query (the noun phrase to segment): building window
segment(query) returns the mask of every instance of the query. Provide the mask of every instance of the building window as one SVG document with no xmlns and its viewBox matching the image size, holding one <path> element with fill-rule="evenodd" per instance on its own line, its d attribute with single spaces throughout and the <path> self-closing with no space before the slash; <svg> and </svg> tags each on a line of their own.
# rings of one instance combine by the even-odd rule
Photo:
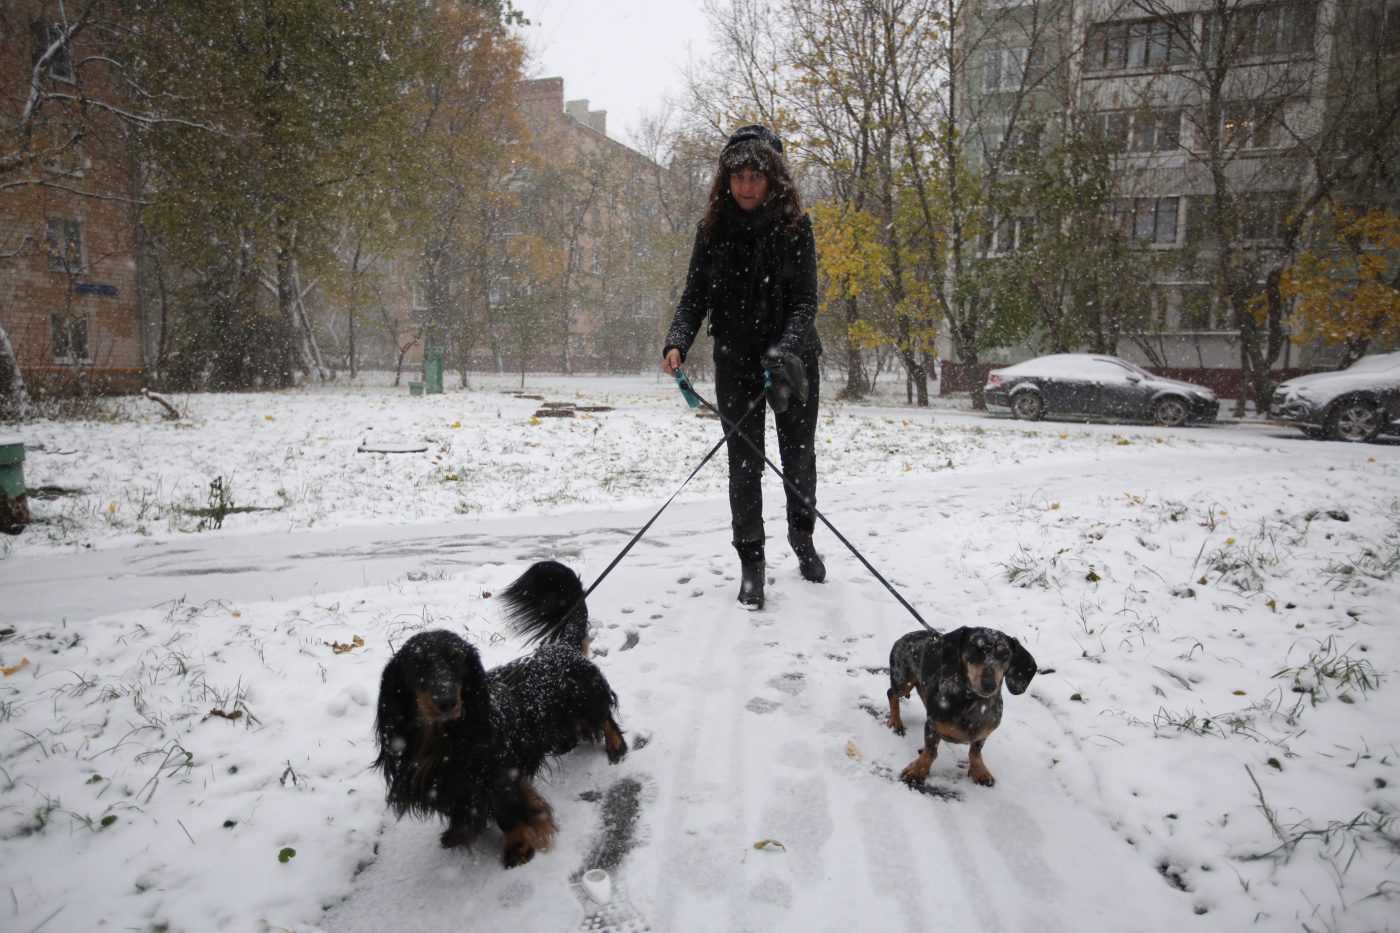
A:
<svg viewBox="0 0 1400 933">
<path fill-rule="evenodd" d="M 999 163 L 999 169 L 1008 174 L 1016 174 L 1028 159 L 1034 159 L 1040 148 L 1040 133 L 1036 130 L 1022 130 L 1014 132 L 1009 140 L 1003 130 L 985 132 L 981 134 L 981 149 L 984 167 Z"/>
<path fill-rule="evenodd" d="M 1240 235 L 1242 239 L 1252 241 L 1273 241 L 1280 238 L 1288 219 L 1291 198 L 1287 192 L 1268 192 L 1245 195 L 1241 200 Z"/>
<path fill-rule="evenodd" d="M 60 26 L 43 21 L 31 20 L 30 25 L 32 55 L 31 67 L 37 65 L 40 60 L 64 35 Z M 48 65 L 48 72 L 52 77 L 66 81 L 73 81 L 73 70 L 67 44 L 57 50 Z"/>
<path fill-rule="evenodd" d="M 80 272 L 82 268 L 82 256 L 80 226 L 78 221 L 59 218 L 48 218 L 46 229 L 46 237 L 49 265 L 52 270 L 73 274 Z"/>
<path fill-rule="evenodd" d="M 1181 286 L 1181 303 L 1178 316 L 1179 330 L 1187 332 L 1207 332 L 1224 329 L 1228 319 L 1228 309 L 1223 306 L 1211 285 L 1207 284 L 1190 284 Z"/>
<path fill-rule="evenodd" d="M 984 92 L 1013 91 L 1035 84 L 1042 79 L 1044 68 L 1044 54 L 1039 48 L 995 48 L 986 53 L 984 72 Z"/>
<path fill-rule="evenodd" d="M 1157 245 L 1173 245 L 1177 244 L 1179 197 L 1162 197 L 1158 198 L 1121 198 L 1114 201 L 1112 210 L 1115 222 L 1126 235 L 1141 242 Z"/>
<path fill-rule="evenodd" d="M 1147 20 L 1098 23 L 1090 27 L 1087 38 L 1085 68 L 1089 71 L 1146 70 L 1185 64 L 1189 61 L 1191 44 L 1191 20 L 1189 16 L 1176 15 Z"/>
<path fill-rule="evenodd" d="M 1400 55 L 1400 3 L 1392 3 L 1388 6 L 1374 5 L 1367 5 L 1356 11 L 1353 42 L 1358 46 L 1367 48 L 1385 55 Z"/>
<path fill-rule="evenodd" d="M 51 315 L 53 356 L 56 362 L 64 363 L 89 362 L 88 329 L 86 315 L 58 312 Z"/>
<path fill-rule="evenodd" d="M 1134 111 L 1103 111 L 1090 115 L 1090 131 L 1115 149 L 1131 152 L 1142 153 L 1171 150 L 1180 147 L 1181 125 L 1181 110 L 1138 110 Z"/>
<path fill-rule="evenodd" d="M 1282 107 L 1281 102 L 1276 101 L 1248 101 L 1228 103 L 1222 108 L 1222 144 L 1228 148 L 1247 149 L 1272 148 L 1281 145 L 1283 138 L 1280 116 Z"/>
<path fill-rule="evenodd" d="M 1207 13 L 1203 19 L 1202 38 L 1208 61 L 1234 62 L 1308 54 L 1313 51 L 1316 20 L 1316 4 L 1310 0 L 1295 0 L 1295 2 L 1239 7 L 1227 13 Z"/>
<path fill-rule="evenodd" d="M 992 226 L 982 237 L 982 251 L 984 256 L 1000 256 L 1010 254 L 1018 249 L 1027 248 L 1033 243 L 1033 224 L 1030 218 L 1007 215 L 999 215 L 993 218 Z"/>
</svg>

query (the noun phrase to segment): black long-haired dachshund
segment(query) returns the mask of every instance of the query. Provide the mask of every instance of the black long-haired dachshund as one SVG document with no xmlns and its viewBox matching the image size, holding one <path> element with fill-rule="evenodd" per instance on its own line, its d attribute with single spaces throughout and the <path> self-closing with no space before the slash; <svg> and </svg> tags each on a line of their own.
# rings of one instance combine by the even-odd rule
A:
<svg viewBox="0 0 1400 933">
<path fill-rule="evenodd" d="M 547 758 L 568 752 L 582 740 L 603 741 L 610 763 L 618 763 L 627 752 L 627 744 L 614 716 L 618 700 L 598 667 L 587 659 L 587 615 L 580 578 L 565 565 L 550 561 L 534 564 L 502 593 L 512 629 L 541 645 L 530 655 L 485 672 L 476 648 L 454 633 L 438 630 L 414 634 L 389 661 L 382 673 L 376 727 L 380 753 L 375 762 L 387 781 L 387 802 L 400 817 L 444 815 L 449 821 L 440 843 L 446 848 L 468 845 L 492 818 L 505 835 L 503 862 L 508 869 L 529 861 L 537 849 L 547 850 L 557 829 L 550 806 L 533 787 L 532 779 Z"/>
</svg>

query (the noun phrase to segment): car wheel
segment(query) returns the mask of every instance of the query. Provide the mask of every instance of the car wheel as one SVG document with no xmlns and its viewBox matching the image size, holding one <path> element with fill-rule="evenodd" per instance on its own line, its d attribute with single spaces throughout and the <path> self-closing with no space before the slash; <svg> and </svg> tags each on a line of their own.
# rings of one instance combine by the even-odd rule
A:
<svg viewBox="0 0 1400 933">
<path fill-rule="evenodd" d="M 1167 397 L 1158 401 L 1154 408 L 1154 418 L 1156 422 L 1168 427 L 1178 427 L 1184 425 L 1188 419 L 1188 410 L 1184 401 L 1176 397 Z"/>
<path fill-rule="evenodd" d="M 1017 394 L 1011 401 L 1011 408 L 1014 416 L 1021 419 L 1031 421 L 1039 420 L 1043 416 L 1044 406 L 1042 399 L 1037 392 L 1028 390 Z"/>
<path fill-rule="evenodd" d="M 1329 412 L 1326 422 L 1326 436 L 1335 440 L 1351 442 L 1365 442 L 1374 439 L 1379 433 L 1382 426 L 1379 409 L 1369 402 L 1362 399 L 1352 399 L 1341 402 Z"/>
</svg>

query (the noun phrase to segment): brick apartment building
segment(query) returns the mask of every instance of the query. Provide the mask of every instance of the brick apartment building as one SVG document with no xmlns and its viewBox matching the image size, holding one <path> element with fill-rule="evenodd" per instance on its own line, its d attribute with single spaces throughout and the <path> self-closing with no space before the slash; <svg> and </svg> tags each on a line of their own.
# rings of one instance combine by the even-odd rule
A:
<svg viewBox="0 0 1400 933">
<path fill-rule="evenodd" d="M 56 45 L 66 32 L 59 3 L 49 0 L 11 0 L 0 7 L 0 325 L 9 336 L 30 394 L 86 388 L 98 391 L 133 391 L 143 380 L 142 331 L 131 160 L 123 127 L 115 116 L 71 98 L 113 100 L 114 89 L 100 57 L 99 33 L 90 27 L 76 31 L 70 43 Z"/>
<path fill-rule="evenodd" d="M 594 371 L 627 368 L 634 360 L 654 356 L 663 304 L 663 292 L 644 280 L 640 272 L 646 267 L 660 208 L 655 184 L 657 173 L 663 171 L 650 159 L 607 135 L 606 111 L 590 109 L 588 100 L 564 101 L 564 78 L 550 77 L 520 82 L 515 93 L 534 153 L 572 180 L 560 194 L 577 200 L 560 207 L 577 232 L 558 231 L 570 284 L 567 309 L 560 312 L 569 323 L 562 354 L 530 363 L 541 368 Z"/>
</svg>

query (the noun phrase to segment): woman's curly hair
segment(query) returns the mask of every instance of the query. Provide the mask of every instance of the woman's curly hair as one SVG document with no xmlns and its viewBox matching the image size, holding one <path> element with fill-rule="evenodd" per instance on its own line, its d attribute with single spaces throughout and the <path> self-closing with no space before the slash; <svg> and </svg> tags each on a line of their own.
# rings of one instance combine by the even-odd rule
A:
<svg viewBox="0 0 1400 933">
<path fill-rule="evenodd" d="M 764 174 L 768 180 L 767 197 L 760 209 L 777 213 L 778 227 L 785 233 L 796 229 L 804 215 L 800 195 L 792 178 L 783 154 L 759 139 L 745 139 L 725 148 L 720 155 L 715 176 L 712 183 L 705 213 L 700 225 L 702 235 L 707 238 L 711 236 L 719 223 L 724 202 L 733 200 L 729 187 L 729 175 L 743 168 L 751 168 Z"/>
</svg>

